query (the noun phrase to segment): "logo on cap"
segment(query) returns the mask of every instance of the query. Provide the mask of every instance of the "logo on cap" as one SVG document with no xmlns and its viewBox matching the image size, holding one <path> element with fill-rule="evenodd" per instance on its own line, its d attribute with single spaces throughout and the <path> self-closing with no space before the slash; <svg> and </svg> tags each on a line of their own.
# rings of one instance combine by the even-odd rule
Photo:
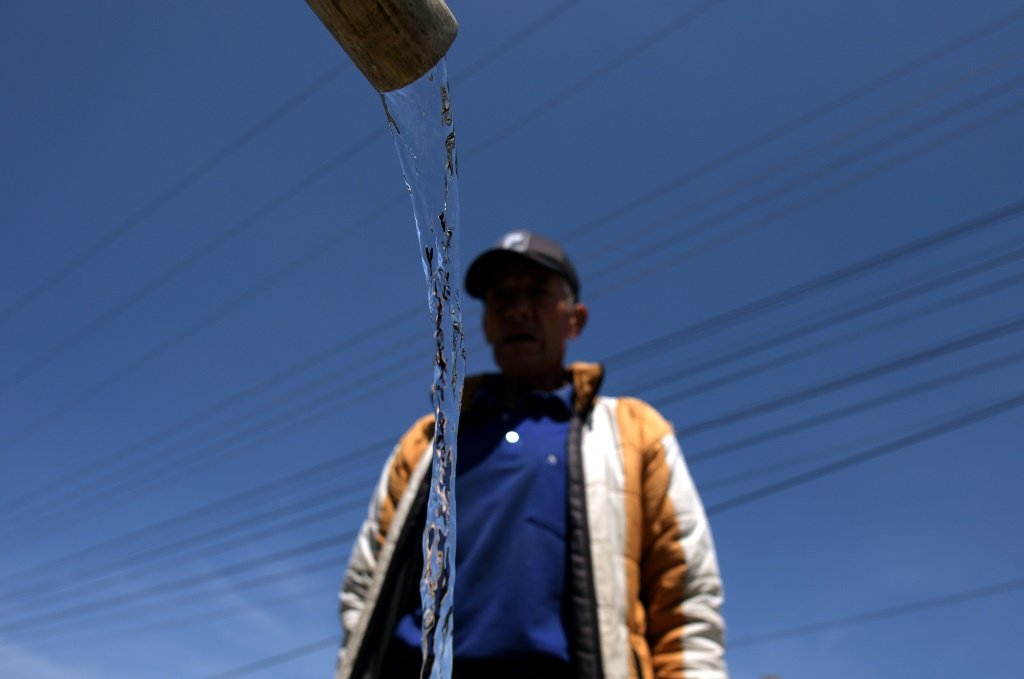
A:
<svg viewBox="0 0 1024 679">
<path fill-rule="evenodd" d="M 523 253 L 529 248 L 529 234 L 521 232 L 511 232 L 505 236 L 501 244 L 502 249 Z"/>
</svg>

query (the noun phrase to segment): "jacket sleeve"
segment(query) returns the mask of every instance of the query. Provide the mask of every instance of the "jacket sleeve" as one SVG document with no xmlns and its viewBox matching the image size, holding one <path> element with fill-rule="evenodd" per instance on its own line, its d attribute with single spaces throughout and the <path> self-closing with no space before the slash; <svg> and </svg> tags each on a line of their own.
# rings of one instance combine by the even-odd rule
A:
<svg viewBox="0 0 1024 679">
<path fill-rule="evenodd" d="M 374 606 L 373 593 L 376 579 L 380 576 L 388 553 L 382 554 L 393 522 L 399 521 L 396 514 L 425 451 L 433 435 L 433 417 L 427 416 L 418 420 L 396 445 L 386 462 L 370 501 L 367 515 L 354 540 L 346 574 L 339 594 L 340 604 L 339 615 L 344 637 L 339 654 L 339 667 L 341 666 L 354 630 L 362 623 L 368 608 Z"/>
<path fill-rule="evenodd" d="M 728 675 L 724 659 L 724 623 L 720 611 L 723 600 L 723 591 L 714 545 L 704 509 L 684 460 L 676 437 L 666 423 L 667 432 L 660 435 L 646 458 L 643 493 L 646 527 L 641 568 L 641 593 L 646 605 L 648 621 L 647 634 L 655 677 L 659 679 L 726 679 Z"/>
<path fill-rule="evenodd" d="M 367 599 L 376 573 L 379 553 L 383 544 L 384 534 L 382 527 L 382 511 L 384 506 L 395 501 L 389 494 L 388 489 L 391 471 L 397 451 L 397 447 L 388 458 L 370 501 L 367 515 L 354 539 L 346 573 L 339 594 L 340 604 L 339 613 L 340 621 L 344 636 L 339 654 L 339 666 L 344 656 L 346 643 L 352 631 L 360 619 L 368 603 Z"/>
</svg>

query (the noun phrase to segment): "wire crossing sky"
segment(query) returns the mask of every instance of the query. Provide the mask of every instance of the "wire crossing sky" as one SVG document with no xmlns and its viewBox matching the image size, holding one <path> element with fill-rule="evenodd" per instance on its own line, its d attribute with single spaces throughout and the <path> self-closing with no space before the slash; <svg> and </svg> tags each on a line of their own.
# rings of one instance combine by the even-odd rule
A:
<svg viewBox="0 0 1024 679">
<path fill-rule="evenodd" d="M 605 391 L 645 398 L 672 420 L 709 509 L 726 586 L 733 677 L 1015 677 L 1022 658 L 1012 635 L 1021 605 L 1019 527 L 1024 358 L 1019 314 L 1024 261 L 1024 8 L 1006 0 L 960 3 L 646 2 L 626 8 L 599 0 L 497 6 L 452 0 L 461 31 L 448 59 L 460 160 L 463 256 L 469 258 L 512 227 L 533 228 L 563 241 L 579 267 L 591 325 L 571 350 L 572 359 L 606 363 Z M 0 454 L 8 471 L 0 480 L 0 675 L 20 678 L 329 676 L 339 638 L 336 589 L 382 462 L 401 433 L 429 408 L 431 342 L 413 223 L 379 99 L 304 4 L 229 2 L 164 6 L 8 3 L 0 12 L 3 174 L 0 197 Z M 466 301 L 469 371 L 494 369 L 475 321 L 481 309 Z"/>
</svg>

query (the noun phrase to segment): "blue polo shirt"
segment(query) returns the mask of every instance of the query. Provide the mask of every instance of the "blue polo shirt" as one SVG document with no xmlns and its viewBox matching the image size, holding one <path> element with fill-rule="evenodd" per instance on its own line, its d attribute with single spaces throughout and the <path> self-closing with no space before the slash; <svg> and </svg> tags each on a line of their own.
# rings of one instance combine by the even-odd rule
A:
<svg viewBox="0 0 1024 679">
<path fill-rule="evenodd" d="M 564 619 L 565 607 L 567 500 L 566 451 L 572 400 L 571 384 L 553 392 L 532 392 L 508 411 L 496 406 L 498 394 L 486 392 L 486 385 L 472 408 L 462 415 L 459 432 L 456 491 L 457 513 L 456 585 L 454 603 L 454 653 L 457 658 L 488 658 L 528 654 L 545 654 L 569 661 Z M 395 634 L 410 646 L 420 645 L 420 609 L 403 616 Z"/>
</svg>

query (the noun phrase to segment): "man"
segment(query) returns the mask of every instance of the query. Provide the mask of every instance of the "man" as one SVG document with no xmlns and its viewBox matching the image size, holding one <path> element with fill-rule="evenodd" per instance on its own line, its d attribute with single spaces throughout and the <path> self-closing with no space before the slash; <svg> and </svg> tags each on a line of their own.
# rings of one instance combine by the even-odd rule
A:
<svg viewBox="0 0 1024 679">
<path fill-rule="evenodd" d="M 550 678 L 725 679 L 721 583 L 707 519 L 670 425 L 650 406 L 636 399 L 600 396 L 602 369 L 598 364 L 565 364 L 567 344 L 583 332 L 589 312 L 579 300 L 580 285 L 576 270 L 560 246 L 539 234 L 514 230 L 471 263 L 466 276 L 466 291 L 484 302 L 483 330 L 501 373 L 466 379 L 458 440 L 456 585 L 454 600 L 454 675 L 459 679 Z M 433 417 L 419 420 L 401 439 L 388 461 L 354 548 L 341 594 L 341 621 L 346 634 L 337 677 L 347 679 L 418 677 L 420 663 L 418 581 L 422 567 L 421 539 L 427 497 Z"/>
</svg>

